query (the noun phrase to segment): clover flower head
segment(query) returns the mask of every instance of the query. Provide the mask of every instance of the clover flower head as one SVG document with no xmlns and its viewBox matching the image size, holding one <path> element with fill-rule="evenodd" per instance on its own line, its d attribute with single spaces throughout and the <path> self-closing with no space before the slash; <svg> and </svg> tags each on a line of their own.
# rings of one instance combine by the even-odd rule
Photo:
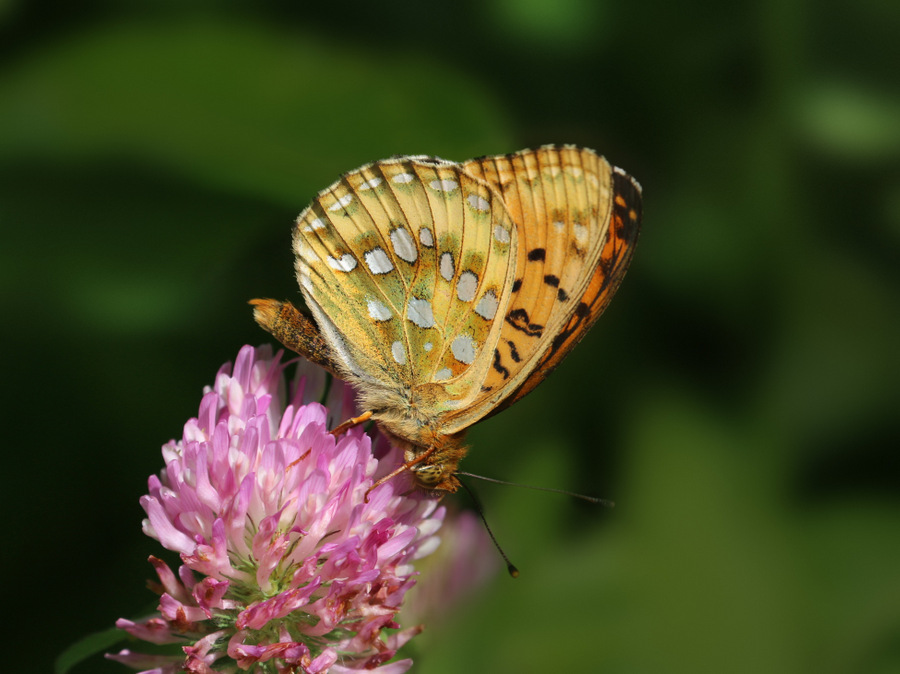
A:
<svg viewBox="0 0 900 674">
<path fill-rule="evenodd" d="M 117 627 L 154 644 L 177 644 L 182 653 L 171 656 L 146 655 L 126 650 L 109 657 L 147 672 L 227 672 L 292 673 L 347 672 L 370 668 L 389 674 L 406 671 L 411 660 L 390 661 L 400 647 L 420 630 L 417 626 L 401 630 L 394 618 L 416 578 L 412 562 L 434 550 L 444 511 L 433 497 L 409 488 L 408 480 L 392 479 L 369 491 L 376 480 L 402 461 L 398 451 L 379 439 L 373 452 L 373 439 L 357 427 L 335 439 L 326 429 L 353 413 L 351 390 L 334 380 L 325 406 L 316 402 L 324 390 L 325 372 L 305 363 L 298 364 L 298 376 L 288 386 L 281 357 L 266 347 L 243 347 L 232 369 L 228 364 L 219 371 L 213 387 L 205 391 L 197 417 L 186 422 L 182 439 L 163 446 L 165 469 L 149 479 L 149 493 L 142 498 L 145 532 L 182 558 L 177 573 L 157 557 L 150 558 L 160 582 L 154 587 L 160 595 L 158 614 L 141 621 L 118 620 Z"/>
</svg>

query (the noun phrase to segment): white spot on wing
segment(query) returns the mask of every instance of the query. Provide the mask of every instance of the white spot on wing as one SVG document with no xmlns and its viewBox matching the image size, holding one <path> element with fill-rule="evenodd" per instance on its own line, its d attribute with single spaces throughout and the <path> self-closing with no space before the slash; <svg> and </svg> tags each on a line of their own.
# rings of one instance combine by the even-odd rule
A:
<svg viewBox="0 0 900 674">
<path fill-rule="evenodd" d="M 400 258 L 407 262 L 412 263 L 416 261 L 418 252 L 412 237 L 404 227 L 399 227 L 390 232 L 390 237 L 394 251 Z"/>
<path fill-rule="evenodd" d="M 364 182 L 359 186 L 358 190 L 364 191 L 372 189 L 380 185 L 383 181 L 381 177 L 375 177 L 371 179 Z"/>
<path fill-rule="evenodd" d="M 588 229 L 583 224 L 577 223 L 573 223 L 573 232 L 575 237 L 578 242 L 583 243 L 588 237 Z"/>
<path fill-rule="evenodd" d="M 476 346 L 474 341 L 469 335 L 459 335 L 451 342 L 451 350 L 457 361 L 466 364 L 471 364 L 475 358 L 475 350 Z"/>
<path fill-rule="evenodd" d="M 434 378 L 434 382 L 444 381 L 450 378 L 453 372 L 448 368 L 443 368 L 436 372 Z"/>
<path fill-rule="evenodd" d="M 508 230 L 504 227 L 500 225 L 496 225 L 493 232 L 495 239 L 499 242 L 504 244 L 510 242 L 510 234 Z"/>
<path fill-rule="evenodd" d="M 467 200 L 471 207 L 478 211 L 485 212 L 490 210 L 490 202 L 486 199 L 476 194 L 472 194 L 468 196 Z"/>
<path fill-rule="evenodd" d="M 494 291 L 488 291 L 481 299 L 475 307 L 475 313 L 487 320 L 492 320 L 496 314 L 499 303 Z"/>
<path fill-rule="evenodd" d="M 415 176 L 409 173 L 400 173 L 392 177 L 392 181 L 399 184 L 403 184 L 408 183 L 414 180 Z"/>
<path fill-rule="evenodd" d="M 367 304 L 370 317 L 376 321 L 386 321 L 392 319 L 392 314 L 389 308 L 378 300 L 368 300 Z"/>
<path fill-rule="evenodd" d="M 419 237 L 420 241 L 424 246 L 428 247 L 432 247 L 434 243 L 434 239 L 431 230 L 426 227 L 424 227 L 419 230 Z"/>
<path fill-rule="evenodd" d="M 377 275 L 381 274 L 385 274 L 393 270 L 394 266 L 387 254 L 382 248 L 378 247 L 370 251 L 365 253 L 364 257 L 366 264 L 372 273 Z"/>
<path fill-rule="evenodd" d="M 327 262 L 332 268 L 338 271 L 348 272 L 353 270 L 357 265 L 356 259 L 347 252 L 338 259 L 331 256 L 327 256 Z"/>
<path fill-rule="evenodd" d="M 561 221 L 557 220 L 552 223 L 557 232 L 564 232 L 566 225 L 564 221 Z"/>
<path fill-rule="evenodd" d="M 471 302 L 475 297 L 477 288 L 478 280 L 477 276 L 472 271 L 464 271 L 460 276 L 457 285 L 457 295 L 460 300 L 464 302 Z"/>
<path fill-rule="evenodd" d="M 431 328 L 435 325 L 432 308 L 429 301 L 412 297 L 409 301 L 407 309 L 407 318 L 417 326 L 423 328 Z"/>
<path fill-rule="evenodd" d="M 326 228 L 326 223 L 320 218 L 314 218 L 308 225 L 304 227 L 302 231 L 308 233 Z"/>
<path fill-rule="evenodd" d="M 402 365 L 406 363 L 406 352 L 403 343 L 399 341 L 393 341 L 391 349 L 393 358 L 398 364 Z"/>
<path fill-rule="evenodd" d="M 352 193 L 348 193 L 336 201 L 333 205 L 329 207 L 328 211 L 337 211 L 347 206 L 352 202 L 354 197 Z"/>
<path fill-rule="evenodd" d="M 429 186 L 433 189 L 437 191 L 450 192 L 454 190 L 458 187 L 458 182 L 453 180 L 447 179 L 440 180 L 434 180 L 430 182 Z"/>
<path fill-rule="evenodd" d="M 452 254 L 449 252 L 444 252 L 440 258 L 440 274 L 448 282 L 452 280 L 455 271 Z"/>
<path fill-rule="evenodd" d="M 432 350 L 433 346 L 432 342 L 427 342 L 423 345 L 423 349 L 427 352 L 429 352 Z"/>
</svg>

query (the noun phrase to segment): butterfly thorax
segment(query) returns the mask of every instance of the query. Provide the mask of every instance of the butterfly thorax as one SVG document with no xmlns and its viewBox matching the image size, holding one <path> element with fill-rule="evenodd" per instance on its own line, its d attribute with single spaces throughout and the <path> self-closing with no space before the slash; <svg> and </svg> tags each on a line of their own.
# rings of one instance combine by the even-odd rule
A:
<svg viewBox="0 0 900 674">
<path fill-rule="evenodd" d="M 463 442 L 463 433 L 449 435 L 441 430 L 444 423 L 441 403 L 447 398 L 443 385 L 437 384 L 384 386 L 370 383 L 366 386 L 354 381 L 359 395 L 359 408 L 373 410 L 373 418 L 396 445 L 403 449 L 405 462 L 410 465 L 410 470 L 418 486 L 427 491 L 455 492 L 460 485 L 454 475 L 459 462 L 467 454 Z M 347 379 L 352 381 L 356 378 L 349 373 Z"/>
<path fill-rule="evenodd" d="M 381 386 L 358 387 L 360 394 L 360 408 L 374 410 L 373 418 L 394 443 L 403 449 L 405 462 L 410 465 L 410 469 L 418 486 L 428 491 L 455 492 L 460 484 L 454 476 L 459 462 L 467 454 L 463 442 L 464 433 L 448 434 L 442 431 L 443 421 L 438 400 L 446 396 L 442 385 L 433 384 L 409 387 L 401 386 L 388 388 Z"/>
</svg>

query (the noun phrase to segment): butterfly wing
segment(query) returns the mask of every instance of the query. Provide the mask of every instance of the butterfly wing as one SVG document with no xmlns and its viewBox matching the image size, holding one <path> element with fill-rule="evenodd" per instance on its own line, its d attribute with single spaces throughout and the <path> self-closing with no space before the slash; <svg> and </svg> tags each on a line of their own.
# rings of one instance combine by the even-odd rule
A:
<svg viewBox="0 0 900 674">
<path fill-rule="evenodd" d="M 509 155 L 481 158 L 459 164 L 421 157 L 405 157 L 373 163 L 350 173 L 324 191 L 298 218 L 294 239 L 297 273 L 304 296 L 341 373 L 359 386 L 363 405 L 375 411 L 393 433 L 424 445 L 415 430 L 423 426 L 449 436 L 527 395 L 565 357 L 609 303 L 630 262 L 640 225 L 641 203 L 639 184 L 590 149 L 548 146 Z M 411 423 L 390 425 L 397 418 Z"/>
<path fill-rule="evenodd" d="M 483 357 L 484 350 L 499 340 L 516 270 L 516 229 L 503 201 L 491 186 L 465 172 L 459 164 L 420 157 L 406 157 L 373 163 L 350 173 L 320 194 L 298 218 L 294 234 L 297 273 L 302 293 L 342 373 L 359 387 L 362 405 L 382 413 L 382 420 L 395 416 L 414 417 L 421 425 L 435 427 L 440 416 L 464 406 L 477 395 L 492 363 Z M 394 432 L 415 442 L 413 430 L 400 428 Z"/>
<path fill-rule="evenodd" d="M 476 399 L 446 420 L 447 433 L 460 430 L 520 399 L 540 383 L 577 343 L 607 305 L 626 271 L 632 255 L 640 223 L 640 187 L 628 176 L 591 150 L 572 146 L 546 146 L 509 155 L 475 159 L 463 164 L 464 171 L 489 184 L 499 193 L 518 229 L 518 249 L 515 274 L 503 323 L 491 357 L 491 367 Z"/>
<path fill-rule="evenodd" d="M 520 386 L 494 409 L 492 413 L 498 412 L 524 397 L 548 376 L 582 338 L 606 308 L 618 288 L 633 257 L 641 222 L 641 188 L 633 178 L 617 167 L 613 167 L 613 202 L 612 217 L 598 263 L 585 291 L 561 330 L 555 332 L 552 340 L 541 353 L 531 371 Z"/>
</svg>

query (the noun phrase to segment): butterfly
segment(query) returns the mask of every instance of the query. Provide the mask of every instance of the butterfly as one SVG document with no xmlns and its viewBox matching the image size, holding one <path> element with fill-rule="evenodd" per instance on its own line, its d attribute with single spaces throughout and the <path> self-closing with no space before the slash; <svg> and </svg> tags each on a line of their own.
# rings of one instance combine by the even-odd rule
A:
<svg viewBox="0 0 900 674">
<path fill-rule="evenodd" d="M 469 426 L 515 403 L 536 387 L 566 356 L 604 310 L 619 285 L 632 258 L 641 222 L 641 185 L 592 150 L 571 145 L 549 146 L 503 155 L 481 157 L 458 163 L 427 156 L 400 156 L 368 164 L 346 174 L 316 197 L 297 219 L 293 234 L 296 275 L 311 318 L 287 302 L 253 299 L 255 320 L 285 345 L 355 386 L 363 414 L 340 428 L 371 419 L 404 451 L 405 463 L 392 474 L 409 469 L 419 487 L 434 492 L 454 492 L 458 488 L 457 465 L 467 452 L 463 438 Z"/>
</svg>

